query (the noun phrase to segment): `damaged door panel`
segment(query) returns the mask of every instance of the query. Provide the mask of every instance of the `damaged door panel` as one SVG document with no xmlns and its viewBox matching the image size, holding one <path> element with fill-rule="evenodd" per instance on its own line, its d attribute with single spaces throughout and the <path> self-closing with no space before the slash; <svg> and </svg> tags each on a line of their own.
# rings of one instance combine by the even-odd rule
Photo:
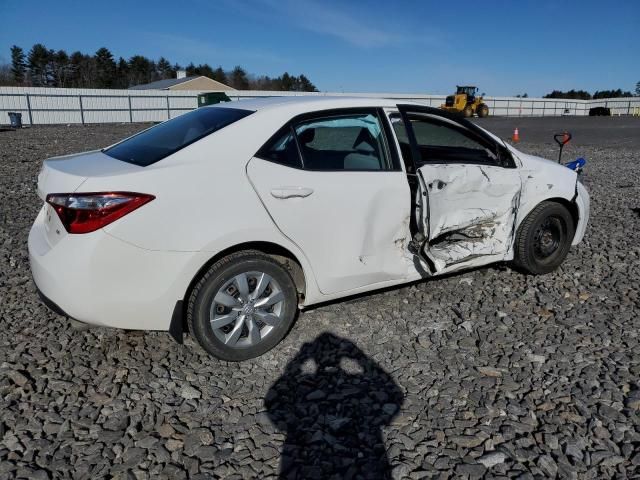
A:
<svg viewBox="0 0 640 480">
<path fill-rule="evenodd" d="M 425 221 L 429 239 L 425 247 L 425 254 L 430 258 L 438 274 L 452 266 L 486 256 L 488 261 L 494 261 L 497 257 L 506 257 L 510 252 L 513 244 L 514 224 L 520 197 L 521 187 L 519 176 L 515 170 L 492 166 L 466 165 L 426 165 L 418 169 L 425 182 L 429 201 Z M 483 263 L 484 259 L 476 260 L 476 264 Z"/>
<path fill-rule="evenodd" d="M 403 157 L 411 156 L 421 181 L 418 194 L 423 198 L 421 213 L 421 231 L 411 233 L 422 240 L 419 255 L 428 263 L 435 274 L 506 259 L 512 254 L 516 217 L 521 195 L 521 179 L 510 152 L 470 122 L 436 114 L 432 110 L 414 106 L 399 106 L 400 115 L 390 116 Z"/>
</svg>

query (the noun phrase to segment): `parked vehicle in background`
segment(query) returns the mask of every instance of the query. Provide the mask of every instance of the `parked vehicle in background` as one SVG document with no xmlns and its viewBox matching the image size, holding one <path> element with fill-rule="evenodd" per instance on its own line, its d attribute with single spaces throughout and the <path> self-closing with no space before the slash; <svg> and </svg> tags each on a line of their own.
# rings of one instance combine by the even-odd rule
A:
<svg viewBox="0 0 640 480">
<path fill-rule="evenodd" d="M 594 107 L 589 109 L 589 116 L 611 116 L 611 112 L 610 108 L 602 107 Z"/>
<path fill-rule="evenodd" d="M 506 260 L 532 275 L 552 272 L 583 237 L 589 214 L 589 197 L 574 171 L 554 162 L 523 153 L 478 126 L 439 109 L 382 99 L 313 97 L 290 97 L 228 103 L 199 109 L 153 127 L 103 150 L 47 159 L 38 177 L 38 192 L 44 203 L 29 235 L 29 253 L 34 280 L 50 307 L 81 322 L 127 329 L 165 330 L 181 341 L 184 322 L 206 352 L 226 360 L 242 360 L 261 355 L 279 343 L 292 326 L 298 309 L 325 301 Z"/>
</svg>

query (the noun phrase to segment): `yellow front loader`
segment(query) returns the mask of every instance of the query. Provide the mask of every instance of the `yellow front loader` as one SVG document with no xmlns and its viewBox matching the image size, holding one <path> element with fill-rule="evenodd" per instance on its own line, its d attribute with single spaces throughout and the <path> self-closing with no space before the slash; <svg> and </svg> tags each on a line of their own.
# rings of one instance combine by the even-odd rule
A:
<svg viewBox="0 0 640 480">
<path fill-rule="evenodd" d="M 489 108 L 483 101 L 483 97 L 478 95 L 477 96 L 478 88 L 474 86 L 457 86 L 457 90 L 455 95 L 447 96 L 445 103 L 440 108 L 451 112 L 460 113 L 465 117 L 471 117 L 476 114 L 480 117 L 487 117 L 489 114 Z"/>
</svg>

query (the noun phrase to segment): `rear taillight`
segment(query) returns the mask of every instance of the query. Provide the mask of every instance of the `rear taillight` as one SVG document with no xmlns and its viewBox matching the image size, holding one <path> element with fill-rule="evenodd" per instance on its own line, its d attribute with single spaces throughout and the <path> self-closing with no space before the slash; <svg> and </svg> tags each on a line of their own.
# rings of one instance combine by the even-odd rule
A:
<svg viewBox="0 0 640 480">
<path fill-rule="evenodd" d="M 48 194 L 46 200 L 55 210 L 68 233 L 75 234 L 89 233 L 99 229 L 113 222 L 154 199 L 154 196 L 140 193 L 122 192 L 99 192 L 101 193 L 57 194 Z"/>
</svg>

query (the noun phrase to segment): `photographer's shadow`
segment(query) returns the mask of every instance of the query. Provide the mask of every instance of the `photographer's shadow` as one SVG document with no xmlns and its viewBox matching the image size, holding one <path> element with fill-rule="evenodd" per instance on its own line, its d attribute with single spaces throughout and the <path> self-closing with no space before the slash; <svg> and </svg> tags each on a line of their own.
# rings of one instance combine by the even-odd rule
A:
<svg viewBox="0 0 640 480">
<path fill-rule="evenodd" d="M 404 398 L 402 392 L 391 376 L 358 348 L 354 343 L 329 333 L 323 333 L 310 343 L 305 343 L 294 359 L 287 365 L 284 373 L 271 387 L 265 398 L 265 404 L 272 422 L 286 434 L 280 465 L 280 478 L 292 479 L 363 478 L 370 479 L 391 478 L 391 470 L 382 434 L 382 427 L 389 424 L 400 408 Z"/>
</svg>

